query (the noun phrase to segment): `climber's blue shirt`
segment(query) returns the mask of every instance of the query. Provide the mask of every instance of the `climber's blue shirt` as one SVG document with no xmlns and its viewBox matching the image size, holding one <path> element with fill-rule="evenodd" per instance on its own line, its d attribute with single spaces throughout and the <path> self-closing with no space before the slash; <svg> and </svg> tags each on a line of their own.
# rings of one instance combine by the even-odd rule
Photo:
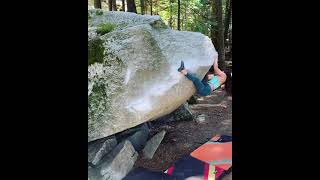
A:
<svg viewBox="0 0 320 180">
<path fill-rule="evenodd" d="M 215 90 L 220 87 L 220 83 L 218 77 L 217 76 L 213 76 L 213 78 L 207 82 L 211 84 L 212 84 L 214 88 L 213 90 Z"/>
</svg>

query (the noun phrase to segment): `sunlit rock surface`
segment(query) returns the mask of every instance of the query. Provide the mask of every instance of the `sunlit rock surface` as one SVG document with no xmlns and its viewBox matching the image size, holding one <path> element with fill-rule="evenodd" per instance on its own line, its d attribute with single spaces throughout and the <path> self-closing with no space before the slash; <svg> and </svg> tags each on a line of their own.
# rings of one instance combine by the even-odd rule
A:
<svg viewBox="0 0 320 180">
<path fill-rule="evenodd" d="M 198 77 L 202 78 L 206 73 L 217 57 L 217 53 L 210 39 L 206 36 L 200 33 L 192 32 L 185 32 L 172 30 L 166 26 L 159 16 L 139 15 L 133 13 L 95 10 L 88 10 L 88 43 L 90 64 L 88 64 L 88 141 L 90 141 L 108 136 L 140 124 L 147 121 L 153 120 L 169 113 L 176 109 L 195 93 L 195 89 L 194 85 L 177 71 L 181 60 L 184 60 L 186 68 L 195 73 Z M 113 30 L 102 35 L 97 34 L 97 30 L 101 24 L 107 24 L 114 26 Z"/>
</svg>

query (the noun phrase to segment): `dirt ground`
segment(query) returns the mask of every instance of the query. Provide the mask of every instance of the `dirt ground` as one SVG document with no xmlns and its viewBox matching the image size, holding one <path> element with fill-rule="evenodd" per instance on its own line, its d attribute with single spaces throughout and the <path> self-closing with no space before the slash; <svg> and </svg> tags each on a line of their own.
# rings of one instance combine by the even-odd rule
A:
<svg viewBox="0 0 320 180">
<path fill-rule="evenodd" d="M 168 169 L 173 163 L 183 156 L 189 154 L 194 150 L 206 142 L 216 134 L 232 135 L 232 98 L 226 96 L 224 91 L 218 90 L 206 97 L 198 98 L 198 104 L 190 105 L 190 108 L 193 114 L 197 117 L 197 115 L 204 114 L 206 117 L 204 122 L 200 123 L 196 121 L 186 121 L 174 122 L 154 130 L 154 131 L 158 131 L 165 129 L 167 133 L 154 156 L 152 160 L 145 159 L 140 156 L 136 162 L 135 167 L 142 167 L 154 170 L 159 170 L 163 171 Z"/>
</svg>

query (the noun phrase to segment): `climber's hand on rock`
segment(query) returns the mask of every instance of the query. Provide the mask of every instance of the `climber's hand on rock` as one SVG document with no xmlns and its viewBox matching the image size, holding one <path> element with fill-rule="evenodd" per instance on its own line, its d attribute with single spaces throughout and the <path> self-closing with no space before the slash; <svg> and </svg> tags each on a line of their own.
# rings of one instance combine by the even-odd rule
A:
<svg viewBox="0 0 320 180">
<path fill-rule="evenodd" d="M 218 60 L 217 58 L 214 62 L 214 68 L 218 68 Z"/>
<path fill-rule="evenodd" d="M 208 75 L 208 80 L 211 80 L 212 79 L 214 75 L 212 74 L 208 74 L 207 77 Z"/>
</svg>

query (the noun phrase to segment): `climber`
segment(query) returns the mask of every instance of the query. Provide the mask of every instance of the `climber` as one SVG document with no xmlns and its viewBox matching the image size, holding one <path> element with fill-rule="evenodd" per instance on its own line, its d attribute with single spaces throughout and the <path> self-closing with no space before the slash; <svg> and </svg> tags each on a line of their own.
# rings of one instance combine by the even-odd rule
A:
<svg viewBox="0 0 320 180">
<path fill-rule="evenodd" d="M 229 96 L 232 96 L 232 73 L 228 72 L 224 72 L 219 69 L 217 59 L 214 63 L 213 68 L 213 73 L 207 73 L 205 79 L 201 80 L 189 71 L 184 67 L 184 63 L 185 62 L 181 61 L 181 65 L 178 69 L 178 71 L 185 75 L 188 79 L 192 81 L 195 86 L 197 90 L 197 93 L 201 96 L 206 96 L 210 94 L 213 91 L 220 87 L 224 84 L 224 88 Z"/>
</svg>

